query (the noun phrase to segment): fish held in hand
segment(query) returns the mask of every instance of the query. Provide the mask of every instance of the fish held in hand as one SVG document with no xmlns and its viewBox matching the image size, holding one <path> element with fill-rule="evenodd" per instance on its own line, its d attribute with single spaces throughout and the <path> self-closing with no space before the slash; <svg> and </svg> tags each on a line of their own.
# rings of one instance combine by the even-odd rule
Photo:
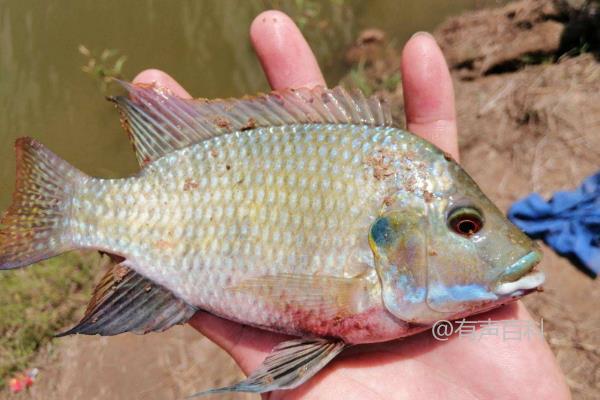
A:
<svg viewBox="0 0 600 400">
<path fill-rule="evenodd" d="M 456 162 L 432 144 L 395 126 L 387 103 L 339 88 L 285 90 L 249 98 L 210 101 L 181 99 L 161 87 L 125 84 L 130 96 L 113 98 L 121 113 L 123 125 L 132 140 L 142 171 L 124 179 L 98 179 L 78 171 L 30 137 L 17 140 L 17 184 L 12 204 L 0 221 L 0 269 L 19 268 L 73 249 L 90 248 L 109 253 L 115 260 L 96 288 L 82 322 L 66 333 L 113 335 L 124 332 L 161 331 L 187 320 L 199 309 L 240 323 L 299 337 L 278 345 L 257 371 L 236 385 L 200 394 L 234 391 L 264 392 L 295 387 L 308 380 L 348 345 L 386 341 L 414 334 L 441 319 L 450 320 L 488 310 L 532 292 L 544 281 L 543 273 L 533 270 L 542 257 L 538 246 L 507 220 Z"/>
</svg>

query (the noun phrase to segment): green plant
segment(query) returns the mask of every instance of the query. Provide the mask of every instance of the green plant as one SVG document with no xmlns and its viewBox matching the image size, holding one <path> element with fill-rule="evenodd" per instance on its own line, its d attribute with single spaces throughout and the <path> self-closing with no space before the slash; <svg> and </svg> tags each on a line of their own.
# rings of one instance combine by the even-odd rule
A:
<svg viewBox="0 0 600 400">
<path fill-rule="evenodd" d="M 120 51 L 116 49 L 104 49 L 98 54 L 95 52 L 90 50 L 85 46 L 80 44 L 78 48 L 79 53 L 87 58 L 87 63 L 81 67 L 82 71 L 83 71 L 99 82 L 102 91 L 105 92 L 110 84 L 114 82 L 113 78 L 123 79 L 124 77 L 122 73 L 123 67 L 127 59 L 126 55 L 120 55 Z"/>
<path fill-rule="evenodd" d="M 355 67 L 353 67 L 349 73 L 350 82 L 350 86 L 355 87 L 362 91 L 365 96 L 370 96 L 373 92 L 374 89 L 369 80 L 366 74 L 365 67 L 365 61 L 361 60 Z"/>
<path fill-rule="evenodd" d="M 370 71 L 365 60 L 361 59 L 350 71 L 346 79 L 342 80 L 343 85 L 356 88 L 363 92 L 365 96 L 369 96 L 377 91 L 384 90 L 390 92 L 394 92 L 401 81 L 401 77 L 398 71 L 374 73 Z"/>
</svg>

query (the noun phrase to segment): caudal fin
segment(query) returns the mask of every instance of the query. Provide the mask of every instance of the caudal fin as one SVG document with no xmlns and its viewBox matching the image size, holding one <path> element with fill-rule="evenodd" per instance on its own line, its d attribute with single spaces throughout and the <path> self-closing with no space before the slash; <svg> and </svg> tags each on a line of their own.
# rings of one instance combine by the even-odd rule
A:
<svg viewBox="0 0 600 400">
<path fill-rule="evenodd" d="M 16 185 L 12 204 L 0 219 L 0 270 L 23 267 L 69 250 L 73 247 L 68 233 L 70 200 L 75 187 L 84 179 L 85 175 L 54 154 L 38 142 L 31 138 L 20 138 L 15 142 L 17 167 L 16 176 Z"/>
</svg>

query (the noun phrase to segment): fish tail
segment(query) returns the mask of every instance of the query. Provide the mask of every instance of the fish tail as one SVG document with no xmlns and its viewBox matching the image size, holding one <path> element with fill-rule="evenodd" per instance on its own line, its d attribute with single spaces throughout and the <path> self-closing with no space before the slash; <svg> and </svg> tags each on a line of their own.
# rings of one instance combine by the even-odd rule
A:
<svg viewBox="0 0 600 400">
<path fill-rule="evenodd" d="M 54 154 L 40 143 L 31 138 L 18 138 L 15 144 L 16 154 L 16 185 L 11 206 L 0 218 L 0 270 L 20 268 L 54 256 L 74 248 L 73 241 L 69 233 L 71 201 L 72 194 L 78 185 L 86 178 L 84 174 Z"/>
</svg>

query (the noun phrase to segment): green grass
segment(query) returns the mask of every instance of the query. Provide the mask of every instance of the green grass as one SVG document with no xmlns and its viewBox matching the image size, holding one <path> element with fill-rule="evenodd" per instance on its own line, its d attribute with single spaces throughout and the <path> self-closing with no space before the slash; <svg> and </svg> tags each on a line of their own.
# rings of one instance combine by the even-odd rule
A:
<svg viewBox="0 0 600 400">
<path fill-rule="evenodd" d="M 106 93 L 109 86 L 115 83 L 114 78 L 128 80 L 123 74 L 123 67 L 128 57 L 120 54 L 120 50 L 114 49 L 105 49 L 100 52 L 92 51 L 81 43 L 78 48 L 79 53 L 86 58 L 86 64 L 81 67 L 81 70 L 97 81 L 102 92 Z"/>
<path fill-rule="evenodd" d="M 389 92 L 394 92 L 396 88 L 401 82 L 400 74 L 396 71 L 389 73 L 380 73 L 374 76 L 374 74 L 368 72 L 364 60 L 361 60 L 358 64 L 351 69 L 346 78 L 341 81 L 342 85 L 352 88 L 356 88 L 362 91 L 365 96 L 370 96 L 375 92 L 381 90 L 385 90 Z"/>
<path fill-rule="evenodd" d="M 76 316 L 80 316 L 93 288 L 95 277 L 99 272 L 100 258 L 97 252 L 84 253 L 72 252 L 37 264 L 24 269 L 9 271 L 0 271 L 0 389 L 4 386 L 14 372 L 26 368 L 39 349 L 50 340 L 52 336 L 74 321 Z"/>
</svg>

